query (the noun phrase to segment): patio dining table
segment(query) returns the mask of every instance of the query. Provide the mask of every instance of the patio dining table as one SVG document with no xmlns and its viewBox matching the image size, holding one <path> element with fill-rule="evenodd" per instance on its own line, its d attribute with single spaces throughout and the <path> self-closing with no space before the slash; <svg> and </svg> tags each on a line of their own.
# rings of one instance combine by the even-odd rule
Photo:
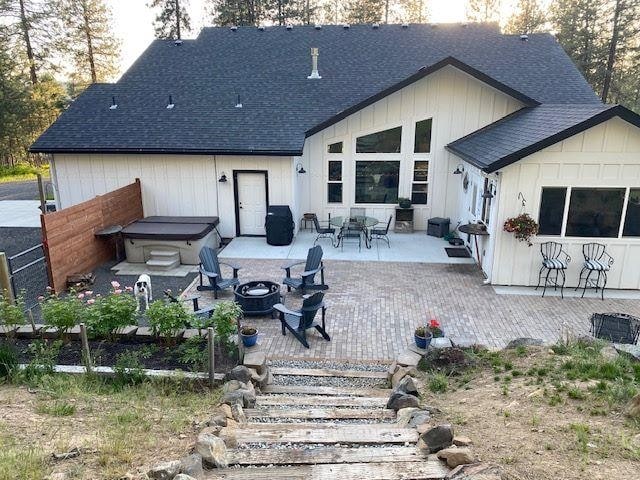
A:
<svg viewBox="0 0 640 480">
<path fill-rule="evenodd" d="M 368 216 L 361 216 L 358 215 L 354 216 L 348 216 L 344 217 L 340 216 L 332 217 L 329 221 L 331 225 L 341 228 L 346 225 L 350 222 L 354 222 L 359 224 L 362 226 L 364 234 L 366 248 L 371 248 L 371 242 L 370 233 L 369 229 L 379 223 L 379 220 L 377 218 Z"/>
</svg>

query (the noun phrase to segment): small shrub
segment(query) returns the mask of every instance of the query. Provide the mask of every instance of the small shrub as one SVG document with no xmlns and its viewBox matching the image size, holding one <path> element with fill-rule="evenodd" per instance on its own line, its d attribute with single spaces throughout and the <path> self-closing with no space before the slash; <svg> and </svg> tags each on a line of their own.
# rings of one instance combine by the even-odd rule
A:
<svg viewBox="0 0 640 480">
<path fill-rule="evenodd" d="M 220 343 L 224 345 L 229 349 L 233 349 L 234 345 L 231 340 L 231 336 L 237 332 L 237 319 L 242 317 L 242 309 L 238 303 L 230 301 L 224 301 L 217 304 L 212 317 L 213 324 L 215 325 L 215 334 Z"/>
<path fill-rule="evenodd" d="M 4 344 L 0 344 L 0 379 L 6 378 L 11 376 L 17 371 L 18 359 L 17 353 L 12 345 L 6 344 L 2 343 Z"/>
<path fill-rule="evenodd" d="M 116 356 L 116 360 L 113 369 L 115 374 L 116 382 L 122 385 L 135 385 L 141 383 L 145 380 L 146 376 L 144 373 L 144 366 L 140 359 L 140 353 L 135 351 L 126 351 Z"/>
<path fill-rule="evenodd" d="M 575 433 L 578 446 L 580 451 L 587 454 L 588 448 L 589 437 L 590 431 L 587 425 L 579 423 L 574 423 L 569 426 Z"/>
<path fill-rule="evenodd" d="M 446 375 L 453 375 L 458 374 L 467 369 L 475 365 L 475 358 L 471 355 L 467 354 L 464 350 L 456 347 L 450 347 L 452 348 L 430 349 L 425 356 L 425 360 L 424 365 L 428 368 L 432 370 L 438 371 Z"/>
<path fill-rule="evenodd" d="M 75 292 L 71 291 L 67 296 L 60 296 L 56 294 L 50 294 L 47 298 L 42 301 L 41 308 L 43 318 L 47 326 L 57 328 L 61 335 L 63 335 L 77 324 L 81 322 L 83 315 L 84 305 Z"/>
<path fill-rule="evenodd" d="M 76 410 L 75 405 L 61 401 L 57 401 L 51 405 L 47 404 L 41 405 L 37 408 L 37 412 L 43 414 L 54 416 L 70 416 L 74 414 Z"/>
<path fill-rule="evenodd" d="M 179 330 L 192 324 L 192 315 L 188 313 L 180 303 L 166 303 L 161 300 L 155 300 L 149 307 L 146 313 L 150 325 L 155 333 L 168 338 L 172 338 Z"/>
<path fill-rule="evenodd" d="M 586 396 L 584 392 L 579 388 L 575 386 L 574 387 L 570 387 L 567 392 L 567 396 L 572 399 L 578 400 L 582 400 L 586 398 Z"/>
<path fill-rule="evenodd" d="M 518 345 L 515 350 L 515 352 L 518 357 L 522 357 L 526 356 L 527 352 L 527 347 L 523 345 Z"/>
<path fill-rule="evenodd" d="M 195 371 L 199 371 L 204 370 L 208 360 L 208 353 L 206 347 L 206 339 L 200 336 L 192 337 L 186 340 L 178 349 L 179 358 L 181 362 L 190 366 Z"/>
<path fill-rule="evenodd" d="M 448 389 L 448 379 L 444 374 L 436 373 L 430 378 L 428 386 L 431 392 L 436 393 L 445 393 Z"/>
<path fill-rule="evenodd" d="M 33 357 L 25 369 L 24 374 L 27 379 L 33 379 L 45 375 L 54 373 L 54 368 L 59 353 L 62 346 L 62 342 L 58 340 L 52 342 L 46 341 L 36 340 L 28 346 L 27 352 Z"/>
<path fill-rule="evenodd" d="M 92 298 L 87 299 L 87 308 L 85 314 L 85 319 L 88 329 L 92 336 L 103 337 L 113 337 L 116 331 L 120 328 L 137 323 L 136 316 L 136 300 L 133 296 L 126 293 L 119 289 L 116 289 L 104 297 Z M 86 296 L 92 297 L 88 294 L 82 294 Z"/>
<path fill-rule="evenodd" d="M 10 328 L 18 327 L 26 323 L 25 315 L 26 307 L 24 300 L 24 293 L 22 293 L 16 298 L 15 302 L 12 302 L 6 297 L 0 293 L 0 324 Z"/>
</svg>

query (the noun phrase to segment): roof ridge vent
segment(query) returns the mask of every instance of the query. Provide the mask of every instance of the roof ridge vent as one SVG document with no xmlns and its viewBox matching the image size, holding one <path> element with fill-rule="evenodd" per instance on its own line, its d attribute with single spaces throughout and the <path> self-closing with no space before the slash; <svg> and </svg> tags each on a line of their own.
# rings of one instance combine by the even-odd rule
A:
<svg viewBox="0 0 640 480">
<path fill-rule="evenodd" d="M 350 25 L 347 23 L 345 23 L 341 26 L 343 26 L 343 30 L 344 28 L 345 30 L 350 28 Z"/>
<path fill-rule="evenodd" d="M 116 102 L 115 96 L 112 96 L 112 103 L 109 108 L 111 110 L 113 110 L 117 109 L 118 106 Z"/>
<path fill-rule="evenodd" d="M 172 95 L 169 95 L 169 99 L 168 103 L 166 107 L 168 109 L 172 109 L 176 106 L 175 105 L 173 102 Z"/>
<path fill-rule="evenodd" d="M 524 33 L 520 35 L 520 40 L 523 42 L 527 42 L 529 38 L 530 37 L 526 34 Z"/>
<path fill-rule="evenodd" d="M 293 29 L 293 25 L 291 24 L 287 24 L 285 28 L 288 30 L 292 30 Z"/>
<path fill-rule="evenodd" d="M 260 31 L 264 31 L 265 29 L 266 28 L 262 25 L 260 25 L 256 28 Z"/>
<path fill-rule="evenodd" d="M 317 48 L 312 47 L 311 49 L 312 65 L 312 70 L 311 74 L 306 78 L 309 79 L 319 79 L 323 78 L 319 75 L 318 68 L 318 63 L 319 49 Z"/>
<path fill-rule="evenodd" d="M 407 29 L 409 27 L 409 23 L 405 22 L 404 23 L 403 22 L 401 26 L 403 29 Z"/>
<path fill-rule="evenodd" d="M 235 106 L 235 108 L 243 108 L 243 104 L 242 104 L 240 99 L 240 95 L 238 93 L 237 98 L 237 100 Z"/>
<path fill-rule="evenodd" d="M 314 30 L 320 30 L 322 29 L 322 25 L 320 24 L 315 24 L 314 28 L 316 29 Z"/>
<path fill-rule="evenodd" d="M 177 39 L 174 41 L 174 45 L 177 46 L 181 46 L 183 44 L 183 40 L 179 39 Z"/>
<path fill-rule="evenodd" d="M 235 32 L 236 30 L 237 32 L 238 27 L 235 25 L 234 25 L 230 27 L 230 30 Z"/>
<path fill-rule="evenodd" d="M 378 23 L 373 23 L 372 26 L 373 29 L 378 29 L 380 26 L 380 24 Z"/>
</svg>

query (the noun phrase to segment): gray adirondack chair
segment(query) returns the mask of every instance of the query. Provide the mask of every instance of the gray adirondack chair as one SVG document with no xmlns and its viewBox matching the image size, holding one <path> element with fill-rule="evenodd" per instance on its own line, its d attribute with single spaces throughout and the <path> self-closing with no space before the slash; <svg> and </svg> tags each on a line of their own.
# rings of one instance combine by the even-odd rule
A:
<svg viewBox="0 0 640 480">
<path fill-rule="evenodd" d="M 218 291 L 239 285 L 238 272 L 240 267 L 227 263 L 219 261 L 216 250 L 210 247 L 204 246 L 199 253 L 200 262 L 199 271 L 200 284 L 197 288 L 198 291 L 213 290 L 214 294 L 214 298 L 218 299 Z M 225 265 L 231 267 L 233 271 L 233 278 L 225 279 L 222 275 L 220 265 Z M 204 285 L 203 279 L 203 275 L 209 278 L 209 285 Z"/>
<path fill-rule="evenodd" d="M 317 292 L 311 295 L 305 297 L 302 308 L 298 310 L 291 310 L 281 303 L 274 305 L 274 310 L 279 312 L 279 316 L 282 328 L 282 335 L 286 335 L 286 330 L 289 330 L 307 349 L 309 346 L 306 335 L 306 329 L 314 328 L 320 333 L 325 340 L 330 341 L 330 337 L 326 331 L 325 317 L 326 311 L 326 307 L 323 301 L 324 292 Z M 315 318 L 319 309 L 321 312 L 321 323 L 315 322 Z"/>
<path fill-rule="evenodd" d="M 325 284 L 324 277 L 324 267 L 322 262 L 323 250 L 319 244 L 309 249 L 306 261 L 297 261 L 282 267 L 286 271 L 286 276 L 283 280 L 283 284 L 287 286 L 287 290 L 290 292 L 292 288 L 300 290 L 304 293 L 308 290 L 325 290 L 329 287 Z M 299 277 L 292 277 L 291 270 L 293 266 L 305 264 L 304 270 Z M 315 277 L 319 272 L 321 280 L 319 284 L 315 282 Z"/>
<path fill-rule="evenodd" d="M 205 320 L 211 317 L 216 307 L 199 308 L 199 297 L 194 295 L 188 297 L 180 298 L 176 296 L 169 290 L 165 290 L 164 294 L 167 298 L 168 302 L 173 303 L 185 303 L 192 302 L 193 308 L 193 314 L 197 317 L 201 319 Z M 184 327 L 189 328 L 192 326 L 189 324 Z"/>
</svg>

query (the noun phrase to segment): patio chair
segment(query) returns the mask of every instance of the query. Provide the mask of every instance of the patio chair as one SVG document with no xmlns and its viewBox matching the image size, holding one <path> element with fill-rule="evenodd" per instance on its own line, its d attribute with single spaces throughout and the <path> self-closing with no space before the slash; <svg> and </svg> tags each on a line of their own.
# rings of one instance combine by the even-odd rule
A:
<svg viewBox="0 0 640 480">
<path fill-rule="evenodd" d="M 560 286 L 561 298 L 563 298 L 563 290 L 566 279 L 565 271 L 568 267 L 571 260 L 570 256 L 563 250 L 563 244 L 549 240 L 549 242 L 545 242 L 540 245 L 541 254 L 543 259 L 539 274 L 538 282 L 536 289 L 537 291 L 544 276 L 544 286 L 542 296 L 543 298 L 548 285 L 552 285 L 555 291 Z M 550 278 L 551 272 L 556 273 Z M 543 275 L 546 269 L 546 275 Z"/>
<path fill-rule="evenodd" d="M 213 290 L 214 294 L 214 298 L 218 299 L 218 291 L 239 285 L 238 272 L 240 267 L 227 263 L 219 261 L 216 250 L 210 247 L 204 246 L 199 253 L 200 262 L 199 271 L 200 284 L 197 288 L 198 291 L 206 291 Z M 220 265 L 225 265 L 231 267 L 233 271 L 233 278 L 225 279 L 222 275 Z M 208 277 L 209 285 L 204 285 L 203 279 L 203 275 Z"/>
<path fill-rule="evenodd" d="M 357 222 L 349 221 L 341 228 L 338 239 L 338 243 L 341 247 L 341 250 L 344 251 L 344 240 L 351 238 L 357 238 L 358 242 L 359 251 L 361 251 L 362 239 L 362 235 L 366 234 L 363 225 Z"/>
<path fill-rule="evenodd" d="M 322 238 L 330 238 L 332 241 L 332 246 L 335 245 L 335 235 L 336 229 L 330 226 L 329 220 L 322 222 L 327 224 L 327 227 L 322 227 L 316 215 L 314 213 L 313 221 L 315 229 L 317 236 L 313 243 L 315 247 L 317 241 Z"/>
<path fill-rule="evenodd" d="M 306 329 L 315 328 L 322 336 L 325 340 L 330 341 L 330 337 L 326 331 L 325 319 L 326 307 L 323 301 L 324 294 L 321 292 L 317 292 L 312 295 L 305 296 L 301 310 L 291 310 L 281 303 L 274 305 L 274 310 L 278 311 L 282 329 L 282 335 L 286 335 L 286 330 L 288 330 L 307 348 L 309 348 L 306 335 Z M 321 325 L 314 321 L 318 310 L 322 310 L 321 317 Z"/>
<path fill-rule="evenodd" d="M 304 293 L 308 290 L 324 290 L 328 288 L 324 280 L 324 267 L 322 261 L 323 251 L 320 245 L 316 245 L 308 250 L 306 261 L 297 261 L 282 267 L 285 270 L 286 276 L 283 280 L 283 284 L 287 286 L 287 290 L 290 292 L 292 288 L 300 290 Z M 292 267 L 304 264 L 304 269 L 299 278 L 292 277 L 291 272 Z M 315 278 L 318 273 L 320 274 L 321 282 L 320 284 L 315 283 Z"/>
<path fill-rule="evenodd" d="M 193 314 L 197 317 L 202 319 L 206 319 L 211 318 L 215 307 L 209 307 L 200 309 L 198 301 L 199 297 L 195 295 L 183 298 L 176 297 L 170 290 L 166 290 L 163 292 L 167 299 L 170 303 L 187 303 L 191 301 L 193 306 Z M 185 325 L 188 329 L 191 325 Z"/>
<path fill-rule="evenodd" d="M 350 213 L 349 215 L 350 219 L 354 219 L 357 217 L 362 217 L 366 216 L 366 208 L 350 208 Z"/>
<path fill-rule="evenodd" d="M 613 257 L 606 252 L 606 245 L 594 242 L 585 244 L 582 247 L 584 259 L 584 263 L 579 276 L 579 281 L 575 290 L 579 289 L 582 282 L 584 281 L 584 285 L 582 295 L 583 298 L 587 288 L 590 284 L 596 289 L 596 293 L 601 287 L 601 297 L 604 301 L 604 291 L 607 281 L 607 274 L 614 262 Z M 597 275 L 595 282 L 589 278 L 597 271 Z M 599 286 L 602 279 L 602 287 Z"/>
<path fill-rule="evenodd" d="M 371 240 L 384 240 L 387 244 L 390 249 L 390 243 L 389 239 L 388 234 L 392 220 L 393 216 L 390 216 L 385 228 L 378 229 L 374 227 L 370 232 L 370 236 Z"/>
</svg>

